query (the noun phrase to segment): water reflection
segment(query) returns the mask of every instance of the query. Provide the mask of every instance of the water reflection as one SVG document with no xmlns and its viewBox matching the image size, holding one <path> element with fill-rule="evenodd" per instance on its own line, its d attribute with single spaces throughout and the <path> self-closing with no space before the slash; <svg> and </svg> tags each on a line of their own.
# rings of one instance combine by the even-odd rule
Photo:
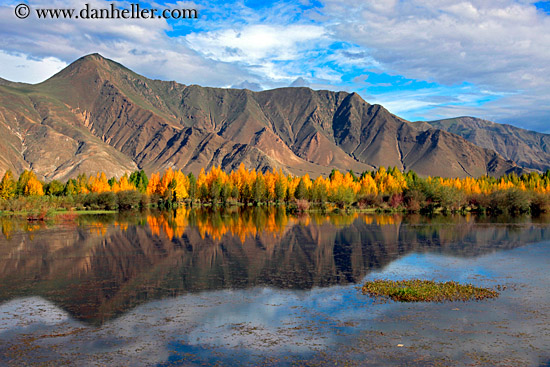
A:
<svg viewBox="0 0 550 367">
<path fill-rule="evenodd" d="M 172 212 L 79 217 L 65 216 L 47 223 L 30 223 L 1 217 L 0 259 L 0 364 L 115 365 L 287 364 L 412 365 L 535 365 L 548 361 L 550 349 L 548 271 L 550 228 L 546 218 L 489 218 L 443 216 L 433 217 L 364 214 L 291 216 L 275 208 L 225 211 L 183 210 Z M 455 304 L 377 304 L 358 292 L 354 284 L 373 277 L 415 277 L 473 282 L 488 286 L 503 284 L 509 286 L 497 300 Z"/>
<path fill-rule="evenodd" d="M 486 225 L 476 218 L 459 216 L 429 218 L 417 216 L 355 214 L 290 216 L 282 209 L 256 209 L 249 210 L 217 211 L 180 209 L 172 212 L 99 216 L 85 216 L 48 223 L 33 224 L 1 218 L 4 237 L 0 241 L 0 301 L 26 296 L 40 296 L 57 304 L 77 319 L 93 324 L 100 324 L 147 301 L 201 291 L 269 286 L 286 289 L 307 289 L 360 282 L 369 272 L 380 269 L 406 254 L 427 252 L 470 257 L 550 239 L 549 227 L 530 222 L 498 225 Z"/>
</svg>

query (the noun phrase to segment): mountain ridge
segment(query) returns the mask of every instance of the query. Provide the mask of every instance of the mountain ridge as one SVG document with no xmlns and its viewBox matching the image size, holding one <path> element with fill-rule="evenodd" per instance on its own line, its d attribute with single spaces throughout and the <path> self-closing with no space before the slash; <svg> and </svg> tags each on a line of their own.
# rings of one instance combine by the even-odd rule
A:
<svg viewBox="0 0 550 367">
<path fill-rule="evenodd" d="M 544 171 L 550 169 L 550 135 L 530 130 L 523 129 L 507 124 L 500 124 L 490 121 L 478 118 L 467 116 L 431 121 L 426 122 L 436 128 L 445 130 L 463 137 L 467 140 L 479 146 L 496 151 L 506 159 L 512 160 L 524 167 L 535 170 Z"/>
<path fill-rule="evenodd" d="M 140 168 L 149 173 L 170 168 L 193 172 L 219 165 L 225 170 L 236 169 L 242 162 L 248 168 L 263 170 L 280 169 L 293 174 L 327 175 L 332 169 L 361 171 L 375 169 L 381 166 L 395 166 L 403 170 L 413 170 L 422 175 L 457 177 L 491 175 L 497 176 L 522 169 L 513 162 L 488 149 L 478 147 L 459 136 L 424 123 L 412 123 L 393 114 L 380 105 L 370 105 L 356 93 L 315 90 L 304 87 L 282 88 L 257 92 L 244 89 L 225 89 L 180 84 L 175 82 L 149 79 L 134 72 L 120 64 L 92 53 L 77 60 L 42 83 L 0 85 L 0 131 L 6 138 L 0 145 L 0 171 L 11 169 L 18 173 L 25 169 L 34 169 L 42 179 L 65 179 L 82 172 L 89 173 L 100 171 L 116 176 Z"/>
</svg>

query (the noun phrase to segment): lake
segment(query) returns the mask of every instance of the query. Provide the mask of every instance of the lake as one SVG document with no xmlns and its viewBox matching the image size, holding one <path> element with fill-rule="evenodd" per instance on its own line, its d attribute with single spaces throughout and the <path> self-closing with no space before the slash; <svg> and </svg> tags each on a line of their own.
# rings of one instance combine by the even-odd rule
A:
<svg viewBox="0 0 550 367">
<path fill-rule="evenodd" d="M 52 222 L 34 223 L 0 216 L 0 365 L 19 366 L 29 364 L 89 366 L 104 365 L 152 366 L 235 365 L 364 365 L 368 366 L 409 365 L 550 366 L 550 218 L 488 218 L 456 215 L 427 217 L 416 215 L 335 214 L 288 215 L 283 209 L 238 209 L 220 211 L 179 209 L 172 212 L 63 216 Z M 502 290 L 498 299 L 452 303 L 401 303 L 376 301 L 362 294 L 359 288 L 366 279 L 448 279 Z"/>
</svg>

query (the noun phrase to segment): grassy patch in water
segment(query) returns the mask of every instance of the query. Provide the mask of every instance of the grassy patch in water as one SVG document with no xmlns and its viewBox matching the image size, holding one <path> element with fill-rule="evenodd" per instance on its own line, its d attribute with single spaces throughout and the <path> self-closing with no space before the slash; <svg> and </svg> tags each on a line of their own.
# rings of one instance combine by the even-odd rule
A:
<svg viewBox="0 0 550 367">
<path fill-rule="evenodd" d="M 387 280 L 379 280 L 369 281 L 364 284 L 362 288 L 363 294 L 378 298 L 388 298 L 400 302 L 434 302 L 459 301 L 480 300 L 494 298 L 498 297 L 499 293 L 491 289 L 473 286 L 472 284 L 460 284 L 453 281 L 441 282 L 414 279 L 416 280 L 403 280 L 399 281 Z"/>
</svg>

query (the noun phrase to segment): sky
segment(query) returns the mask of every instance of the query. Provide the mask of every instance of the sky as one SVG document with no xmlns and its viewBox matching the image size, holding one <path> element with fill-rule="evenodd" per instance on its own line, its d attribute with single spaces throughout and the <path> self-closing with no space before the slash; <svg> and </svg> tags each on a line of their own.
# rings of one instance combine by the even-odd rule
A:
<svg viewBox="0 0 550 367">
<path fill-rule="evenodd" d="M 346 1 L 328 0 L 266 1 L 254 0 L 151 2 L 139 2 L 143 8 L 172 9 L 198 9 L 198 19 L 105 19 L 38 19 L 31 9 L 55 7 L 80 10 L 87 3 L 94 8 L 108 8 L 112 2 L 97 0 L 47 0 L 27 1 L 32 13 L 27 19 L 18 19 L 13 11 L 21 1 L 0 0 L 0 78 L 31 83 L 41 82 L 81 56 L 97 52 L 147 77 L 205 86 L 259 90 L 291 86 L 356 92 L 368 102 L 381 104 L 394 113 L 411 121 L 473 116 L 550 134 L 550 1 L 506 0 L 407 0 L 366 0 Z M 118 8 L 130 8 L 129 2 L 114 2 Z"/>
</svg>

